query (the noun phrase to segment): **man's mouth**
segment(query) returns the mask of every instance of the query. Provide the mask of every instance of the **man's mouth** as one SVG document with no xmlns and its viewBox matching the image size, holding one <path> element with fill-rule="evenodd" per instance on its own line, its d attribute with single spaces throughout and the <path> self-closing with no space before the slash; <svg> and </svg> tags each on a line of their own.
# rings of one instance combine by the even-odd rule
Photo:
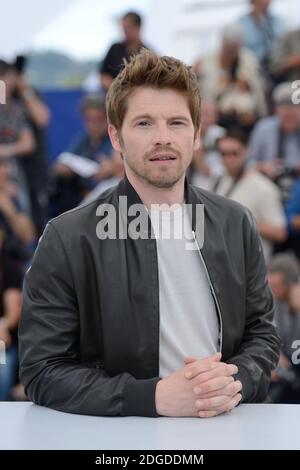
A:
<svg viewBox="0 0 300 470">
<path fill-rule="evenodd" d="M 166 155 L 156 155 L 150 158 L 150 161 L 154 161 L 155 162 L 160 161 L 158 162 L 171 161 L 176 160 L 176 156 L 172 155 L 164 154 Z"/>
</svg>

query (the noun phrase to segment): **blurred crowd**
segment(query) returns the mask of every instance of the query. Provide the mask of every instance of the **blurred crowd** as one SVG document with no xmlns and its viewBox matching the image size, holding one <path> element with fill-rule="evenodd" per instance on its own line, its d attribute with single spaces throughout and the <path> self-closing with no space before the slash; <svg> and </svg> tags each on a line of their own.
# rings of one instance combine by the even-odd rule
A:
<svg viewBox="0 0 300 470">
<path fill-rule="evenodd" d="M 279 366 L 273 373 L 269 399 L 274 402 L 300 403 L 300 229 L 300 91 L 297 99 L 293 99 L 300 76 L 300 29 L 289 31 L 282 19 L 271 12 L 271 0 L 251 0 L 249 4 L 249 12 L 222 30 L 216 50 L 191 64 L 197 75 L 202 96 L 202 147 L 194 155 L 187 177 L 191 183 L 239 202 L 249 208 L 256 218 L 276 306 L 276 321 L 282 341 L 282 350 Z M 123 165 L 121 155 L 113 151 L 107 132 L 105 105 L 105 93 L 122 66 L 123 61 L 147 46 L 142 42 L 142 19 L 136 12 L 129 12 L 121 18 L 124 38 L 111 46 L 99 67 L 99 93 L 84 95 L 81 108 L 84 131 L 76 137 L 50 167 L 48 162 L 45 131 L 52 116 L 40 93 L 27 82 L 21 56 L 12 65 L 0 59 L 0 81 L 5 84 L 6 102 L 0 106 L 0 339 L 6 346 L 6 366 L 0 365 L 0 400 L 24 400 L 24 392 L 18 381 L 17 332 L 22 302 L 22 280 L 46 223 L 50 218 L 95 198 L 104 190 L 116 184 L 123 176 Z"/>
</svg>

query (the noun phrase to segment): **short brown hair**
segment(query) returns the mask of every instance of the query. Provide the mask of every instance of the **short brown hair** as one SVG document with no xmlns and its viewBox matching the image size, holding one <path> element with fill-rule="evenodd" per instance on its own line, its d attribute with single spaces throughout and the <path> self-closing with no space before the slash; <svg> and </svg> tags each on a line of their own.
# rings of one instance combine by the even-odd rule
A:
<svg viewBox="0 0 300 470">
<path fill-rule="evenodd" d="M 140 53 L 133 56 L 129 62 L 124 59 L 124 67 L 113 81 L 107 94 L 106 101 L 107 114 L 109 123 L 116 127 L 117 130 L 121 129 L 127 108 L 127 99 L 138 87 L 147 87 L 157 89 L 165 89 L 170 88 L 179 91 L 186 95 L 192 119 L 195 129 L 200 128 L 201 116 L 201 98 L 198 84 L 196 76 L 189 66 L 177 59 L 166 56 L 160 57 L 150 50 L 143 48 Z"/>
<path fill-rule="evenodd" d="M 105 98 L 102 96 L 98 94 L 94 93 L 95 94 L 88 94 L 84 96 L 81 103 L 81 108 L 80 106 L 81 113 L 84 113 L 87 109 L 94 108 L 98 109 L 105 112 L 106 111 Z"/>
</svg>

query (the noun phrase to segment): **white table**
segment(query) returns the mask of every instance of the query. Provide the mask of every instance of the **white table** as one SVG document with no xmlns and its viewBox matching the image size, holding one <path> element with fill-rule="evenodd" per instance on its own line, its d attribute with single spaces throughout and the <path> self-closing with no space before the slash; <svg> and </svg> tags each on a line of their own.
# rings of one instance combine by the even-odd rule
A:
<svg viewBox="0 0 300 470">
<path fill-rule="evenodd" d="M 234 449 L 300 449 L 300 436 L 299 432 L 300 414 L 300 405 L 248 404 L 241 405 L 228 414 L 208 419 L 189 418 L 98 417 L 74 415 L 55 411 L 26 402 L 22 403 L 14 402 L 0 402 L 0 449 L 12 450 L 63 449 L 67 450 L 78 449 L 110 450 L 114 449 L 131 450 L 136 449 L 151 450 L 176 450 L 181 449 L 185 450 Z"/>
</svg>

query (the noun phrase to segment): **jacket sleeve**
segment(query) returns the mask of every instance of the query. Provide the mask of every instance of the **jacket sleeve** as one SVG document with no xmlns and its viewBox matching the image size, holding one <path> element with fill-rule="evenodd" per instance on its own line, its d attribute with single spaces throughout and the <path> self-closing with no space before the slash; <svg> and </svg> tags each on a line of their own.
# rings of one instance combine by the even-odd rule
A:
<svg viewBox="0 0 300 470">
<path fill-rule="evenodd" d="M 274 300 L 268 284 L 266 267 L 256 223 L 250 211 L 247 211 L 244 234 L 245 239 L 246 275 L 246 320 L 244 334 L 237 354 L 226 362 L 237 364 L 239 371 L 235 378 L 241 381 L 243 386 L 242 397 L 242 402 L 262 402 L 266 397 L 268 392 L 270 381 L 271 371 L 276 368 L 279 359 L 280 347 L 280 342 L 274 320 Z"/>
<path fill-rule="evenodd" d="M 130 415 L 157 416 L 155 404 L 155 389 L 159 378 L 137 380 L 127 372 L 111 377 L 102 369 L 91 368 L 80 363 L 80 322 L 75 290 L 73 286 L 71 269 L 63 243 L 55 227 L 50 222 L 40 240 L 31 267 L 25 275 L 23 291 L 23 308 L 19 331 L 20 369 L 20 378 L 25 387 L 25 392 L 29 399 L 38 404 L 62 411 L 81 414 L 109 416 L 126 416 Z"/>
</svg>

